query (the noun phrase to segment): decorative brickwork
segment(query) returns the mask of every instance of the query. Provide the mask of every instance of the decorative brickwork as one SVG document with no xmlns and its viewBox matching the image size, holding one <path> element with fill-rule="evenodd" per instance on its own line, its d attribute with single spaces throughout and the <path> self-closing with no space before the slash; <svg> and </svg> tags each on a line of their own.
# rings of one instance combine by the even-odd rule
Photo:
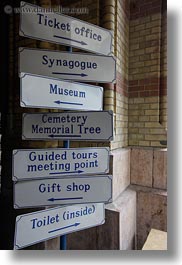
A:
<svg viewBox="0 0 182 265">
<path fill-rule="evenodd" d="M 159 146 L 163 147 L 167 139 L 166 123 L 167 119 L 166 107 L 167 97 L 167 87 L 166 52 L 166 16 L 164 12 L 164 1 L 142 1 L 131 1 L 130 6 L 130 24 L 129 73 L 129 85 L 128 89 L 129 97 L 129 145 L 140 146 L 150 146 L 155 147 Z"/>
<path fill-rule="evenodd" d="M 112 30 L 114 37 L 113 50 L 113 54 L 116 58 L 117 64 L 117 77 L 116 84 L 113 85 L 111 84 L 104 85 L 105 90 L 104 97 L 104 108 L 108 110 L 111 109 L 115 114 L 115 120 L 114 124 L 115 130 L 115 136 L 114 140 L 111 144 L 111 149 L 117 149 L 128 145 L 128 67 L 129 27 L 129 1 L 124 1 L 120 0 L 118 1 L 100 1 L 101 22 L 101 26 L 106 28 Z"/>
</svg>

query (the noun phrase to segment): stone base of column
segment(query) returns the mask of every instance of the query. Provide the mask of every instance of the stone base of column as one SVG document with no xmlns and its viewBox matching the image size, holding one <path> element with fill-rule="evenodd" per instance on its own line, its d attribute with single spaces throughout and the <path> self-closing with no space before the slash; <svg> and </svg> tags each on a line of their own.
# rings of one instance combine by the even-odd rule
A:
<svg viewBox="0 0 182 265">
<path fill-rule="evenodd" d="M 106 213 L 105 224 L 97 227 L 92 228 L 77 232 L 67 235 L 67 246 L 69 250 L 130 250 L 135 249 L 136 223 L 136 192 L 130 189 L 126 189 L 113 203 L 106 205 Z"/>
<path fill-rule="evenodd" d="M 131 185 L 130 188 L 135 191 L 137 192 L 137 217 L 136 221 L 137 225 L 137 250 L 141 250 L 146 240 L 149 233 L 152 228 L 155 229 L 161 230 L 166 232 L 167 230 L 167 191 L 158 189 L 144 187 L 136 185 Z"/>
</svg>

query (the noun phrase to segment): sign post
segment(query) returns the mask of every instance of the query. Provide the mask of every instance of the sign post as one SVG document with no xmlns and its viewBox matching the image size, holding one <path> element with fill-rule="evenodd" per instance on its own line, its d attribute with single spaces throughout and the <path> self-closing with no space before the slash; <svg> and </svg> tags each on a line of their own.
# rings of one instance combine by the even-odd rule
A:
<svg viewBox="0 0 182 265">
<path fill-rule="evenodd" d="M 60 238 L 60 249 L 65 250 L 66 250 L 67 246 L 67 240 L 66 235 L 62 235 Z M 69 149 L 70 147 L 70 141 L 69 140 L 65 140 L 64 142 L 63 140 L 63 147 Z M 67 51 L 72 52 L 72 47 L 67 47 Z"/>
<path fill-rule="evenodd" d="M 68 46 L 67 52 L 52 51 L 27 48 L 19 48 L 19 69 L 21 85 L 20 107 L 61 109 L 66 110 L 74 110 L 78 112 L 46 113 L 24 113 L 22 119 L 22 140 L 63 140 L 63 148 L 49 149 L 26 149 L 13 151 L 14 209 L 61 205 L 68 205 L 18 216 L 16 220 L 15 239 L 14 244 L 16 250 L 60 235 L 60 249 L 66 249 L 66 234 L 72 232 L 99 225 L 104 224 L 104 203 L 112 202 L 112 176 L 103 174 L 109 173 L 109 148 L 70 148 L 70 140 L 89 141 L 113 141 L 113 111 L 103 111 L 103 88 L 87 84 L 71 82 L 73 80 L 87 82 L 116 83 L 116 59 L 111 56 L 112 36 L 110 31 L 80 20 L 54 12 L 47 13 L 45 9 L 25 2 L 21 2 L 20 23 L 20 36 L 43 40 Z M 85 53 L 72 53 L 71 46 L 96 53 L 97 55 Z M 31 12 L 22 12 L 27 10 Z"/>
</svg>

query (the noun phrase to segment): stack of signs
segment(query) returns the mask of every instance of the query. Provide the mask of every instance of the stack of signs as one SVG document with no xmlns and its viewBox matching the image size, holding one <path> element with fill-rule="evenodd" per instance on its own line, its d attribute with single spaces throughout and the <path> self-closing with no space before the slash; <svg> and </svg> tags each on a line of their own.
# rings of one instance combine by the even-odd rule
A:
<svg viewBox="0 0 182 265">
<path fill-rule="evenodd" d="M 22 138 L 26 140 L 50 140 L 109 141 L 113 140 L 113 111 L 103 111 L 103 87 L 95 86 L 84 83 L 78 83 L 72 81 L 93 82 L 115 82 L 116 76 L 116 61 L 112 56 L 108 56 L 111 52 L 112 37 L 111 32 L 97 26 L 57 13 L 45 13 L 44 9 L 28 3 L 20 2 L 23 9 L 33 10 L 33 12 L 21 12 L 20 21 L 20 35 L 27 37 L 75 47 L 96 53 L 97 55 L 82 53 L 72 53 L 24 48 L 20 48 L 19 54 L 20 74 L 20 103 L 21 107 L 38 108 L 45 108 L 69 110 L 61 113 L 27 113 L 23 114 Z M 76 231 L 103 224 L 105 219 L 104 203 L 112 202 L 112 177 L 109 173 L 109 147 L 95 147 L 94 148 L 18 149 L 13 151 L 14 206 L 15 209 L 43 206 L 58 206 L 49 209 L 17 216 L 16 222 L 14 246 L 16 250 L 45 240 Z"/>
</svg>

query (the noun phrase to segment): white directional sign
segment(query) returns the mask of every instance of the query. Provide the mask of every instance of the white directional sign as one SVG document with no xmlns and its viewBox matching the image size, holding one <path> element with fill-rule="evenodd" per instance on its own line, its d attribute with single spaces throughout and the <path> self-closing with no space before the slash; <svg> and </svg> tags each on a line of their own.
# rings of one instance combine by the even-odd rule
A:
<svg viewBox="0 0 182 265">
<path fill-rule="evenodd" d="M 97 140 L 111 141 L 113 138 L 113 115 L 112 111 L 92 111 L 88 112 L 75 112 L 53 113 L 38 113 L 34 114 L 28 113 L 23 114 L 23 118 L 22 139 L 27 139 L 42 140 L 53 139 L 57 140 L 59 139 L 82 140 L 86 140 L 99 141 Z"/>
<path fill-rule="evenodd" d="M 65 149 L 61 148 L 51 149 L 31 149 L 13 150 L 13 171 L 12 176 L 14 181 L 35 179 L 48 178 L 54 178 L 64 176 L 77 176 L 85 174 L 103 174 L 109 172 L 109 148 L 105 147 L 98 148 L 81 148 L 73 149 L 75 148 Z"/>
<path fill-rule="evenodd" d="M 88 228 L 104 224 L 105 220 L 105 212 L 103 203 L 96 204 L 86 204 L 74 205 L 63 207 L 56 207 L 46 210 L 29 213 L 24 215 L 20 215 L 16 217 L 16 221 L 14 241 L 14 249 L 20 249 L 37 243 L 43 241 L 63 235 Z"/>
<path fill-rule="evenodd" d="M 108 203 L 112 201 L 112 176 L 108 175 L 100 175 L 96 176 L 71 177 L 67 177 L 59 179 L 49 179 L 37 180 L 14 182 L 14 208 L 21 208 L 43 206 L 47 206 L 63 204 L 71 204 L 104 202 Z"/>
<path fill-rule="evenodd" d="M 103 102 L 103 88 L 98 86 L 94 86 L 86 84 L 80 83 L 75 83 L 47 77 L 32 75 L 33 74 L 21 73 L 20 84 L 20 98 L 21 102 L 20 103 L 21 107 L 46 108 L 64 109 L 81 110 L 102 110 Z"/>
<path fill-rule="evenodd" d="M 114 57 L 110 56 L 93 55 L 86 53 L 73 53 L 54 51 L 46 50 L 40 49 L 42 50 L 27 48 L 20 48 L 19 53 L 20 59 L 19 57 L 20 67 L 19 72 L 29 73 L 33 74 L 46 76 L 51 77 L 55 77 L 70 80 L 77 80 L 95 82 L 110 83 L 115 82 L 116 78 L 116 61 Z"/>
<path fill-rule="evenodd" d="M 78 19 L 61 14 L 62 13 L 46 12 L 46 8 L 39 7 L 25 2 L 21 2 L 21 6 L 23 10 L 32 10 L 35 12 L 20 12 L 20 30 L 19 32 L 21 36 L 47 41 L 60 44 L 72 46 L 85 50 L 106 55 L 108 55 L 111 53 L 112 41 L 112 36 L 111 31 L 105 29 Z"/>
</svg>

